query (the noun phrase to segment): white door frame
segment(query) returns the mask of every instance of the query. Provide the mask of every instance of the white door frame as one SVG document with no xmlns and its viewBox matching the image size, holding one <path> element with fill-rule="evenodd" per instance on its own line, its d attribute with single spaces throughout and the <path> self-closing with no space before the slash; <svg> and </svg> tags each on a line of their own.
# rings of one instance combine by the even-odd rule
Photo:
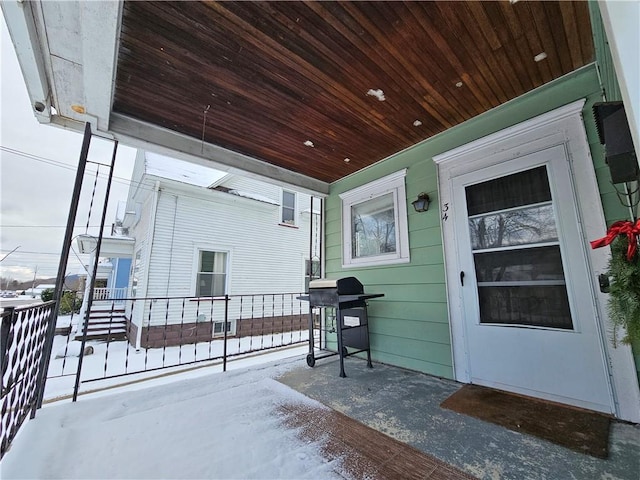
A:
<svg viewBox="0 0 640 480">
<path fill-rule="evenodd" d="M 607 294 L 601 293 L 595 281 L 598 275 L 606 270 L 609 256 L 608 249 L 590 249 L 588 241 L 602 237 L 606 232 L 606 225 L 587 139 L 582 118 L 582 109 L 586 100 L 582 99 L 434 157 L 438 174 L 447 292 L 455 380 L 470 383 L 466 340 L 463 318 L 462 294 L 458 276 L 460 270 L 454 224 L 451 217 L 457 213 L 451 209 L 453 196 L 451 179 L 462 174 L 507 161 L 557 145 L 562 145 L 566 151 L 572 178 L 577 209 L 587 263 L 592 274 L 589 280 L 598 317 L 597 323 L 610 377 L 616 416 L 627 421 L 640 422 L 640 392 L 633 356 L 629 346 L 619 344 L 614 349 L 612 331 L 606 310 Z"/>
</svg>

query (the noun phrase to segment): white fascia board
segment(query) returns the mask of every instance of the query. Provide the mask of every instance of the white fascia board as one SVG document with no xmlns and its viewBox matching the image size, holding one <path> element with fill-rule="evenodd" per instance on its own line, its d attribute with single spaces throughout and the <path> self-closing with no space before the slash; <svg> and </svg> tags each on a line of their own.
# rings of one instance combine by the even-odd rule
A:
<svg viewBox="0 0 640 480">
<path fill-rule="evenodd" d="M 120 114 L 112 113 L 110 121 L 110 131 L 117 140 L 129 146 L 210 167 L 219 170 L 236 174 L 289 188 L 318 197 L 326 197 L 329 192 L 329 184 L 325 182 L 300 174 L 285 169 L 251 157 L 208 143 L 204 143 L 192 137 L 182 134 Z"/>
<path fill-rule="evenodd" d="M 5 0 L 0 3 L 1 8 L 13 43 L 26 86 L 33 112 L 40 123 L 49 123 L 51 119 L 51 87 L 46 72 L 44 57 L 32 8 L 32 2 Z"/>
</svg>

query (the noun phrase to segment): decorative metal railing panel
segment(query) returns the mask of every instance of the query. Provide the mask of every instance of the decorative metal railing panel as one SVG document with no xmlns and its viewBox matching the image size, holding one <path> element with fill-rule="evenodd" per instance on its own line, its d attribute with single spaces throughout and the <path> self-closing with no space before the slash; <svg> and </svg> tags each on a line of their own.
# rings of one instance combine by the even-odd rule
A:
<svg viewBox="0 0 640 480">
<path fill-rule="evenodd" d="M 1 410 L 0 449 L 0 459 L 5 454 L 22 424 L 30 413 L 33 418 L 37 405 L 40 373 L 42 368 L 42 360 L 49 322 L 55 305 L 55 300 L 33 306 L 28 306 L 4 310 L 1 315 L 1 344 L 0 348 L 2 381 L 0 395 Z"/>
<path fill-rule="evenodd" d="M 100 302 L 97 310 L 92 309 L 88 325 L 75 325 L 69 336 L 57 335 L 54 340 L 45 395 L 48 399 L 70 395 L 74 389 L 70 385 L 77 375 L 85 390 L 128 381 L 116 378 L 124 376 L 145 376 L 145 373 L 164 369 L 179 370 L 201 363 L 221 363 L 224 371 L 228 360 L 286 347 L 306 344 L 308 340 L 308 302 L 298 300 L 302 293 L 279 293 L 274 294 L 238 295 L 223 297 L 178 297 L 126 298 L 124 307 L 117 301 Z M 82 361 L 78 372 L 81 353 Z"/>
</svg>

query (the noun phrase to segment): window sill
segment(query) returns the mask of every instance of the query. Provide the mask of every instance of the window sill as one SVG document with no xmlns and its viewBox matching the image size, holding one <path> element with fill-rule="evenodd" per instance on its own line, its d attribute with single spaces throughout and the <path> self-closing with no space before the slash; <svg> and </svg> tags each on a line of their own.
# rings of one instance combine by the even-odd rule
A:
<svg viewBox="0 0 640 480">
<path fill-rule="evenodd" d="M 341 267 L 347 269 L 349 268 L 372 267 L 380 266 L 380 267 L 389 265 L 410 263 L 410 257 L 399 257 L 401 258 L 384 259 L 365 261 L 358 261 L 350 263 L 343 263 Z"/>
<path fill-rule="evenodd" d="M 295 225 L 283 223 L 279 223 L 278 225 L 285 227 L 296 229 L 299 229 L 299 227 Z"/>
</svg>

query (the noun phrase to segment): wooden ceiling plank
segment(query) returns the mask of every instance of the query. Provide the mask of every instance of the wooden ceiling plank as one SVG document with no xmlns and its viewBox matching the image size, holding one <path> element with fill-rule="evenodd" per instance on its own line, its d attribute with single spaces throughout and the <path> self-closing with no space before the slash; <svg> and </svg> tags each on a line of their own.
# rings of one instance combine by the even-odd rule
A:
<svg viewBox="0 0 640 480">
<path fill-rule="evenodd" d="M 284 102 L 281 104 L 285 105 L 289 103 L 288 102 Z M 246 89 L 246 86 L 242 86 L 242 89 Z"/>
<path fill-rule="evenodd" d="M 574 5 L 572 2 L 560 2 L 559 5 L 563 21 L 566 39 L 569 47 L 569 51 L 572 63 L 573 69 L 577 69 L 583 64 L 581 48 L 581 41 L 576 21 Z"/>
<path fill-rule="evenodd" d="M 420 73 L 414 66 L 408 63 L 402 64 L 397 60 L 403 58 L 403 54 L 393 45 L 389 43 L 384 34 L 362 13 L 360 9 L 355 7 L 355 4 L 347 3 L 342 5 L 349 14 L 367 31 L 378 41 L 380 45 L 387 53 L 386 59 L 389 65 L 396 65 L 399 70 L 405 70 L 407 74 L 418 80 L 427 93 L 434 99 L 435 106 L 427 103 L 423 103 L 424 106 L 431 115 L 440 121 L 445 128 L 449 128 L 455 124 L 448 119 L 441 115 L 440 111 L 449 103 Z"/>
<path fill-rule="evenodd" d="M 474 80 L 481 87 L 484 94 L 491 100 L 493 107 L 509 100 L 501 85 L 497 80 L 489 66 L 482 59 L 482 55 L 473 43 L 468 33 L 459 23 L 457 16 L 452 9 L 446 8 L 446 2 L 435 2 L 435 6 L 440 12 L 443 24 L 448 26 L 450 48 L 455 51 L 460 52 L 460 56 L 467 67 L 467 71 L 477 71 L 478 75 L 473 75 Z M 423 6 L 423 3 L 417 1 L 416 5 Z"/>
<path fill-rule="evenodd" d="M 579 34 L 583 65 L 594 61 L 594 50 L 593 35 L 589 7 L 587 2 L 579 2 L 574 3 L 574 7 L 576 18 L 576 22 Z"/>
<path fill-rule="evenodd" d="M 490 48 L 495 51 L 498 50 L 504 46 L 495 30 L 491 21 L 484 8 L 484 2 L 479 2 L 471 1 L 466 3 L 466 7 L 471 14 L 472 18 L 478 26 Z"/>
<path fill-rule="evenodd" d="M 533 20 L 541 39 L 544 53 L 548 56 L 545 61 L 549 63 L 554 79 L 562 76 L 564 71 L 556 48 L 551 28 L 546 18 L 546 14 L 542 2 L 534 1 L 527 2 L 522 6 L 526 6 L 530 10 Z"/>
<path fill-rule="evenodd" d="M 235 119 L 233 113 L 227 112 L 227 121 L 219 125 L 213 126 L 217 131 L 217 143 L 224 147 L 238 151 L 232 146 L 236 144 L 238 138 L 243 138 L 251 134 L 253 148 L 250 150 L 243 150 L 242 153 L 249 154 L 262 158 L 267 149 L 264 145 L 269 143 L 272 139 L 273 135 L 268 136 L 266 139 L 260 135 L 261 125 L 257 125 L 254 132 L 250 122 L 245 115 L 238 115 Z M 183 118 L 193 115 L 193 111 L 187 106 L 175 106 L 175 113 L 178 118 Z M 172 125 L 167 123 L 166 113 L 161 109 L 157 109 L 157 116 L 156 121 L 168 127 L 180 127 L 177 125 Z M 143 99 L 146 92 L 144 88 L 137 92 L 133 92 L 132 99 L 138 98 Z M 235 125 L 243 125 L 245 128 L 226 128 L 229 122 Z M 290 162 L 280 154 L 279 158 L 284 162 L 295 164 L 295 160 Z M 141 101 L 140 108 L 147 108 L 146 102 Z M 305 148 L 300 141 L 299 146 L 299 150 L 304 150 Z M 215 111 L 212 116 L 206 118 L 215 118 Z M 197 112 L 201 119 L 202 112 Z M 133 99 L 129 104 L 135 103 Z M 308 156 L 311 152 L 305 152 Z M 282 141 L 278 140 L 277 145 Z"/>
<path fill-rule="evenodd" d="M 537 30 L 535 21 L 530 10 L 524 2 L 518 2 L 514 5 L 502 3 L 504 9 L 508 9 L 514 13 L 519 20 L 519 23 L 523 31 L 529 47 L 530 55 L 530 60 L 545 50 Z M 534 59 L 537 71 L 541 77 L 541 82 L 546 83 L 551 81 L 554 77 L 548 60 L 537 62 Z"/>
<path fill-rule="evenodd" d="M 376 49 L 371 47 L 374 41 L 369 32 L 364 28 L 347 12 L 341 9 L 340 5 L 331 2 L 322 4 L 318 2 L 310 2 L 308 5 L 326 18 L 332 18 L 331 26 L 338 31 L 343 37 L 347 39 L 366 56 L 370 56 L 376 64 L 383 65 L 390 70 L 391 76 L 398 78 L 409 77 L 406 71 L 404 71 L 400 65 L 388 56 L 384 56 Z M 426 104 L 422 99 L 423 92 L 418 92 L 415 86 L 407 84 L 415 93 L 413 97 L 428 114 L 433 119 L 434 131 L 441 131 L 445 128 L 449 121 L 443 119 L 440 114 L 439 109 L 429 104 Z M 419 78 L 412 78 L 421 86 Z M 376 89 L 375 84 L 368 87 Z"/>
<path fill-rule="evenodd" d="M 473 56 L 482 62 L 486 63 L 488 69 L 496 79 L 499 91 L 503 93 L 501 100 L 504 102 L 515 97 L 516 92 L 511 82 L 501 66 L 494 57 L 494 51 L 487 42 L 482 32 L 477 26 L 475 20 L 467 8 L 467 2 L 438 2 L 438 7 L 444 12 L 449 12 L 448 17 L 451 23 L 457 26 L 456 30 L 458 35 L 468 38 L 464 43 L 468 55 Z"/>
<path fill-rule="evenodd" d="M 512 78 L 518 95 L 533 88 L 533 84 L 523 63 L 527 60 L 521 57 L 515 40 L 511 35 L 502 12 L 497 2 L 478 2 L 483 4 L 479 7 L 484 9 L 484 13 L 500 42 L 501 47 L 496 50 L 497 55 L 502 56 L 505 69 L 509 69 L 509 78 Z"/>
<path fill-rule="evenodd" d="M 417 54 L 422 55 L 433 52 L 436 71 L 436 76 L 442 78 L 446 73 L 438 68 L 440 64 L 448 64 L 450 68 L 448 74 L 449 83 L 445 87 L 448 93 L 454 97 L 461 96 L 462 100 L 458 103 L 467 104 L 471 110 L 467 110 L 466 119 L 470 118 L 491 107 L 492 103 L 475 81 L 473 76 L 469 72 L 476 72 L 476 68 L 467 68 L 439 32 L 447 25 L 436 8 L 431 8 L 428 12 L 420 8 L 420 3 L 409 2 L 407 6 L 408 13 L 412 15 L 417 29 L 421 31 L 421 35 L 426 35 L 435 49 L 421 47 L 423 49 Z M 456 84 L 464 78 L 464 89 L 460 90 Z M 413 44 L 411 39 L 405 37 L 405 42 L 409 45 Z M 435 16 L 441 17 L 435 19 Z"/>
<path fill-rule="evenodd" d="M 374 48 L 370 46 L 373 40 L 363 28 L 354 33 L 352 26 L 357 25 L 348 13 L 339 10 L 325 11 L 320 10 L 319 13 L 325 18 L 331 18 L 331 26 L 338 31 L 342 37 L 347 39 L 366 57 L 370 57 L 373 61 L 383 65 L 390 69 L 384 77 L 390 76 L 404 81 L 403 87 L 411 96 L 415 103 L 408 102 L 406 109 L 413 112 L 413 117 L 404 118 L 404 124 L 411 129 L 412 137 L 415 143 L 416 128 L 410 123 L 417 119 L 421 121 L 420 131 L 427 131 L 429 136 L 441 131 L 445 128 L 440 120 L 438 110 L 433 110 L 432 106 L 425 103 L 422 97 L 422 93 L 419 88 L 417 79 L 409 78 L 397 65 L 390 63 L 388 57 L 384 57 Z M 377 84 L 376 79 L 372 79 L 370 83 L 363 87 L 375 89 Z M 306 4 L 317 10 L 320 6 L 316 1 Z M 333 2 L 322 6 L 330 8 L 337 6 Z M 402 98 L 401 92 L 395 97 Z"/>
<path fill-rule="evenodd" d="M 554 44 L 555 44 L 555 52 L 560 60 L 563 74 L 572 70 L 572 63 L 571 56 L 569 52 L 569 47 L 564 30 L 563 20 L 558 3 L 546 2 L 541 2 L 546 15 L 547 20 L 546 22 L 550 27 Z"/>
<path fill-rule="evenodd" d="M 508 27 L 514 42 L 520 54 L 520 59 L 526 70 L 527 74 L 531 81 L 531 89 L 541 85 L 546 82 L 542 78 L 541 71 L 537 67 L 533 57 L 537 54 L 532 52 L 526 29 L 521 23 L 519 16 L 515 13 L 518 8 L 518 2 L 514 4 L 507 2 L 500 2 L 496 5 L 500 8 L 503 17 Z"/>
<path fill-rule="evenodd" d="M 330 94 L 343 100 L 348 108 L 352 108 L 363 118 L 368 118 L 371 112 L 369 111 L 370 107 L 366 103 L 367 100 L 364 94 L 361 96 L 355 95 L 333 80 L 333 79 L 311 65 L 303 63 L 302 67 L 306 77 L 313 81 L 317 82 L 326 88 Z M 226 9 L 220 9 L 219 13 L 232 21 L 242 25 L 244 31 L 248 33 L 247 39 L 259 49 L 263 45 L 265 49 L 265 53 L 278 56 L 283 63 L 295 69 L 295 64 L 287 57 L 283 47 L 278 44 L 252 26 L 246 23 L 242 18 L 235 15 Z M 393 137 L 398 133 L 391 127 L 382 122 L 375 123 L 384 133 Z M 231 2 L 228 4 L 223 4 L 227 7 L 231 7 Z"/>
<path fill-rule="evenodd" d="M 450 57 L 441 49 L 439 44 L 428 34 L 429 30 L 424 24 L 431 21 L 425 14 L 417 20 L 409 6 L 393 4 L 385 4 L 381 2 L 374 2 L 374 6 L 378 11 L 379 15 L 376 19 L 376 23 L 380 29 L 380 22 L 387 22 L 391 24 L 389 28 L 394 31 L 393 42 L 405 53 L 404 57 L 411 55 L 408 61 L 417 66 L 424 65 L 425 70 L 429 70 L 429 82 L 439 91 L 447 95 L 448 100 L 458 114 L 457 122 L 464 121 L 478 114 L 483 111 L 483 107 L 474 95 L 469 95 L 469 89 L 461 90 L 455 88 L 455 84 L 460 78 L 463 71 L 460 64 L 456 62 L 455 56 Z M 425 48 L 429 41 L 437 48 Z M 416 39 L 425 39 L 417 43 Z M 443 81 L 450 78 L 448 82 Z"/>
<path fill-rule="evenodd" d="M 345 43 L 339 44 L 328 32 L 333 30 L 326 29 L 322 31 L 316 31 L 312 34 L 304 30 L 297 31 L 297 36 L 304 39 L 308 44 L 328 58 L 332 58 L 340 68 L 339 73 L 345 79 L 345 83 L 352 84 L 354 90 L 366 92 L 365 86 L 371 86 L 375 80 L 383 76 L 385 85 L 391 85 L 396 92 L 406 92 L 406 85 L 401 85 L 392 77 L 382 70 L 373 71 L 376 65 L 368 61 L 366 54 L 363 59 L 356 58 L 351 52 L 352 48 L 343 48 Z M 295 16 L 301 21 L 309 20 L 309 15 L 316 15 L 310 10 L 305 8 L 306 12 L 295 10 Z M 268 13 L 273 17 L 282 16 L 281 12 L 268 8 L 275 4 L 266 2 L 260 5 L 269 9 Z M 395 121 L 397 128 L 408 131 L 406 122 Z M 340 51 L 341 55 L 336 55 L 335 51 Z M 395 110 L 405 111 L 404 107 L 400 109 Z"/>
<path fill-rule="evenodd" d="M 508 26 L 514 41 L 516 47 L 520 53 L 520 60 L 524 66 L 531 81 L 531 88 L 536 88 L 546 82 L 543 78 L 541 71 L 538 67 L 534 58 L 539 51 L 534 52 L 531 48 L 528 34 L 532 31 L 531 28 L 524 28 L 520 21 L 520 17 L 516 14 L 516 10 L 521 11 L 518 7 L 519 2 L 513 4 L 510 2 L 499 2 L 498 6 L 501 10 L 504 19 Z M 549 80 L 551 80 L 551 72 L 547 69 L 549 76 Z M 534 32 L 533 36 L 537 41 L 537 37 Z"/>
</svg>

